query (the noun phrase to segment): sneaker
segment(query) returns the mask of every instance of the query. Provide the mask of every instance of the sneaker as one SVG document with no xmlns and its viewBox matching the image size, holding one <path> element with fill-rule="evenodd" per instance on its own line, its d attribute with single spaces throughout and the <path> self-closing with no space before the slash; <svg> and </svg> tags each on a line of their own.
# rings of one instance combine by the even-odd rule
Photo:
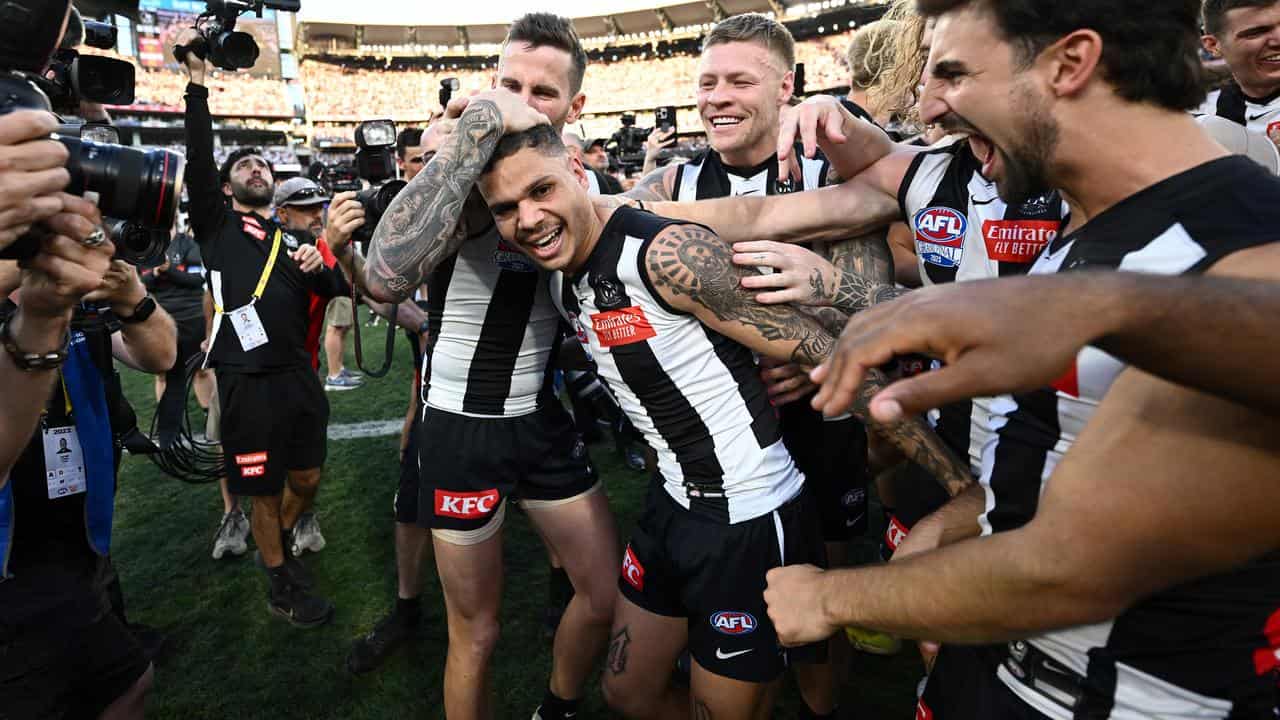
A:
<svg viewBox="0 0 1280 720">
<path fill-rule="evenodd" d="M 332 618 L 334 607 L 329 601 L 312 594 L 290 581 L 286 581 L 280 588 L 273 585 L 269 593 L 268 609 L 272 613 L 286 619 L 293 625 L 299 627 L 314 627 L 325 624 Z"/>
<path fill-rule="evenodd" d="M 340 376 L 326 378 L 325 387 L 325 391 L 344 391 L 358 388 L 362 386 L 362 381 L 353 378 Z"/>
<path fill-rule="evenodd" d="M 845 632 L 847 639 L 854 648 L 862 652 L 883 656 L 895 655 L 900 652 L 902 645 L 901 640 L 893 635 L 859 627 L 846 627 Z"/>
<path fill-rule="evenodd" d="M 308 568 L 299 560 L 286 552 L 284 565 L 293 583 L 303 590 L 311 590 L 314 586 L 314 579 Z M 267 569 L 260 550 L 255 550 L 254 561 L 256 566 L 265 570 Z"/>
<path fill-rule="evenodd" d="M 646 469 L 646 463 L 644 453 L 635 446 L 629 445 L 623 450 L 623 460 L 627 468 L 635 472 L 644 472 Z"/>
<path fill-rule="evenodd" d="M 363 374 L 357 371 L 353 371 L 343 366 L 338 375 L 339 376 L 363 381 Z"/>
<path fill-rule="evenodd" d="M 300 557 L 304 551 L 318 552 L 326 546 L 326 542 L 320 531 L 315 513 L 301 513 L 293 534 L 292 553 L 294 557 Z"/>
<path fill-rule="evenodd" d="M 377 622 L 372 630 L 355 641 L 346 659 L 346 666 L 349 672 L 358 675 L 370 672 L 381 666 L 403 643 L 417 633 L 417 624 L 406 623 L 394 611 Z"/>
<path fill-rule="evenodd" d="M 247 550 L 247 539 L 250 529 L 248 520 L 242 510 L 236 509 L 224 514 L 222 521 L 216 534 L 212 554 L 213 559 L 220 560 L 228 551 L 236 556 L 243 555 Z"/>
</svg>

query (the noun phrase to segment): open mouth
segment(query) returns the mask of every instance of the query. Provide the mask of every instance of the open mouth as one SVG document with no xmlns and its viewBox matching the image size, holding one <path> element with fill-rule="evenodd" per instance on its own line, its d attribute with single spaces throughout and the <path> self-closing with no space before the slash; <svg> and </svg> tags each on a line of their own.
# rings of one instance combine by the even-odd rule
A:
<svg viewBox="0 0 1280 720">
<path fill-rule="evenodd" d="M 557 254 L 562 244 L 564 228 L 562 224 L 549 232 L 535 239 L 529 240 L 522 243 L 537 260 L 549 260 Z"/>
<path fill-rule="evenodd" d="M 744 122 L 744 119 L 740 117 L 721 115 L 716 115 L 709 118 L 710 126 L 715 130 L 725 130 L 735 128 Z"/>
<path fill-rule="evenodd" d="M 1280 54 L 1274 54 L 1265 56 L 1260 59 L 1260 64 L 1263 66 L 1273 70 L 1280 69 Z"/>
<path fill-rule="evenodd" d="M 988 179 L 992 179 L 997 159 L 997 154 L 995 146 L 991 141 L 983 136 L 975 134 L 969 134 L 968 141 L 971 149 L 975 156 L 981 163 L 980 173 Z"/>
</svg>

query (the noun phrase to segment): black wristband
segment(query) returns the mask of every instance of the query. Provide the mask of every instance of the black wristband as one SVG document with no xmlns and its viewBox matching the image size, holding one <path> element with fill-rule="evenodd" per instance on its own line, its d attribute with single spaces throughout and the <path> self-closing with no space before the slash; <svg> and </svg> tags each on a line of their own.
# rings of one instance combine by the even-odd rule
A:
<svg viewBox="0 0 1280 720">
<path fill-rule="evenodd" d="M 70 333 L 68 332 L 62 348 L 51 352 L 43 353 L 26 352 L 17 346 L 10 333 L 12 316 L 0 321 L 0 342 L 8 353 L 17 368 L 26 372 L 50 370 L 60 368 L 67 359 L 70 340 Z"/>
<path fill-rule="evenodd" d="M 157 308 L 157 303 L 154 297 L 148 294 L 135 306 L 129 316 L 125 316 L 115 315 L 121 323 L 129 325 L 143 323 L 153 315 Z"/>
</svg>

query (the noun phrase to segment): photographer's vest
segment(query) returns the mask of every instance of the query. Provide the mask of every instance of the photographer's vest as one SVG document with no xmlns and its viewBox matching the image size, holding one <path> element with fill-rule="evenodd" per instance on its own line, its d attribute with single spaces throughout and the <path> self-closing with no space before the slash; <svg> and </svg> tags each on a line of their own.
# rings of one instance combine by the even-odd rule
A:
<svg viewBox="0 0 1280 720">
<path fill-rule="evenodd" d="M 101 557 L 107 555 L 110 547 L 115 485 L 115 453 L 108 399 L 108 388 L 101 359 L 92 351 L 90 336 L 80 329 L 72 329 L 67 359 L 60 371 L 60 381 L 63 385 L 66 409 L 74 423 L 86 475 L 85 519 L 86 539 L 92 550 Z M 16 511 L 13 495 L 14 479 L 12 475 L 0 491 L 0 580 L 9 577 L 8 564 L 13 540 Z M 105 362 L 110 366 L 109 333 Z M 37 426 L 35 438 L 39 442 L 41 429 Z"/>
</svg>

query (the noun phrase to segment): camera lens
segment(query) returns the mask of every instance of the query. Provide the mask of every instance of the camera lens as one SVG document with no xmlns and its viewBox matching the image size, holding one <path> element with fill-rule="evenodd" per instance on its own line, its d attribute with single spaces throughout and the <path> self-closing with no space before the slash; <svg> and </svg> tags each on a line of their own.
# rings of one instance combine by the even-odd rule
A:
<svg viewBox="0 0 1280 720">
<path fill-rule="evenodd" d="M 181 197 L 184 159 L 176 153 L 165 150 L 142 151 L 117 145 L 100 144 L 71 137 L 58 137 L 68 149 L 70 157 L 66 165 L 72 179 L 66 191 L 80 196 L 90 190 L 99 193 L 99 205 L 104 215 L 132 221 L 149 227 L 166 229 L 172 226 Z"/>
<path fill-rule="evenodd" d="M 246 69 L 254 66 L 259 56 L 259 47 L 251 34 L 238 31 L 222 32 L 211 40 L 212 56 L 215 65 L 227 69 Z"/>
<path fill-rule="evenodd" d="M 365 212 L 365 223 L 353 233 L 353 237 L 360 242 L 370 239 L 379 221 L 397 195 L 407 184 L 404 180 L 392 180 L 380 186 L 370 188 L 359 193 L 355 198 L 363 205 Z"/>
<path fill-rule="evenodd" d="M 170 235 L 169 231 L 145 227 L 130 221 L 114 218 L 105 218 L 106 229 L 116 249 L 115 256 L 139 267 L 152 266 L 161 263 L 168 248 Z"/>
</svg>

